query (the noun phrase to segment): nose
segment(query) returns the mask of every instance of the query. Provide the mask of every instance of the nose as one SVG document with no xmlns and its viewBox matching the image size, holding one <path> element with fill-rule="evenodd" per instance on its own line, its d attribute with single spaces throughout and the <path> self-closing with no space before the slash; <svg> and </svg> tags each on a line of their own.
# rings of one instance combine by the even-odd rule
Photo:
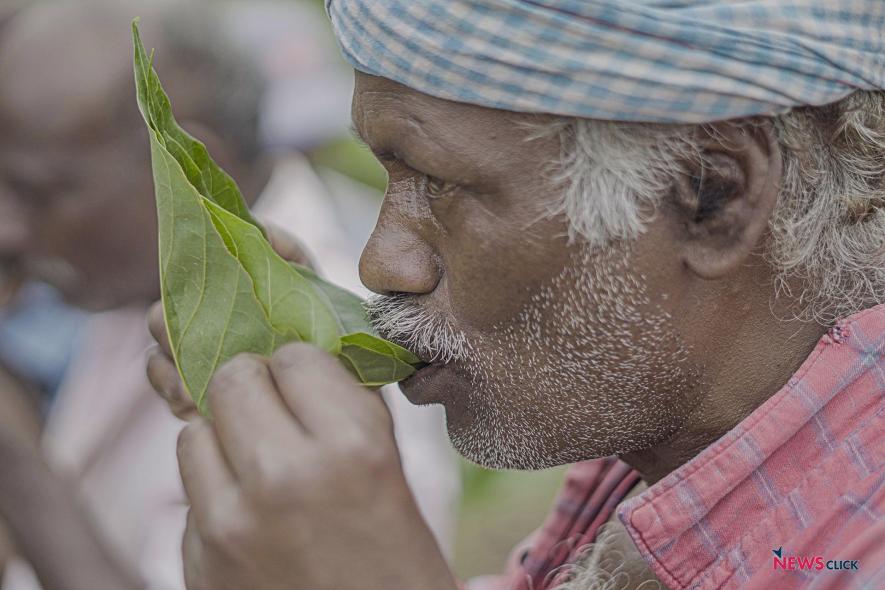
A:
<svg viewBox="0 0 885 590">
<path fill-rule="evenodd" d="M 432 292 L 439 282 L 441 274 L 438 256 L 422 235 L 420 223 L 414 219 L 389 195 L 385 199 L 375 228 L 361 256 L 359 267 L 361 281 L 369 289 L 376 293 L 386 295 L 394 293 L 425 294 Z"/>
</svg>

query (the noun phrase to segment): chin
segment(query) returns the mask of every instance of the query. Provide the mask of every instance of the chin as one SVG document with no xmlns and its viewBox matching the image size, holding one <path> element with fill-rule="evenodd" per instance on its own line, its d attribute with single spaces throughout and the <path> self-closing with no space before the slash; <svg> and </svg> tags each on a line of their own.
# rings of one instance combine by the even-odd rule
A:
<svg viewBox="0 0 885 590">
<path fill-rule="evenodd" d="M 619 452 L 622 441 L 614 435 L 617 430 L 605 417 L 586 410 L 579 414 L 559 413 L 554 409 L 530 403 L 526 405 L 517 402 L 533 398 L 538 385 L 525 382 L 520 388 L 483 387 L 462 368 L 454 364 L 431 364 L 400 384 L 400 388 L 409 401 L 416 405 L 440 404 L 445 408 L 447 432 L 454 449 L 466 459 L 483 467 L 493 469 L 538 470 L 612 455 Z"/>
<path fill-rule="evenodd" d="M 481 419 L 469 420 L 457 425 L 449 419 L 447 411 L 447 424 L 449 437 L 455 450 L 467 460 L 488 469 L 506 470 L 540 470 L 572 463 L 605 455 L 603 454 L 588 456 L 587 449 L 561 448 L 550 446 L 551 441 L 537 432 L 517 430 L 515 431 L 500 424 L 491 424 Z"/>
<path fill-rule="evenodd" d="M 523 420 L 505 410 L 497 409 L 495 404 L 486 404 L 491 396 L 480 391 L 474 379 L 456 364 L 432 363 L 399 384 L 401 390 L 410 402 L 416 405 L 440 404 L 445 408 L 447 430 L 453 447 L 466 459 L 487 468 L 529 470 L 542 469 L 580 460 L 585 457 L 576 455 L 573 450 L 544 448 L 546 438 L 538 432 L 539 424 L 529 420 Z"/>
</svg>

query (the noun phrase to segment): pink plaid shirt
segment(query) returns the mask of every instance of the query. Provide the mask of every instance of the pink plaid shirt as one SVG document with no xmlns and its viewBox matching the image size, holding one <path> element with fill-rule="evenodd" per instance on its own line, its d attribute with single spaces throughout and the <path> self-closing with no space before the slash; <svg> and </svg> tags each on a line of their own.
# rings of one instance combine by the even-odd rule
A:
<svg viewBox="0 0 885 590">
<path fill-rule="evenodd" d="M 700 590 L 737 588 L 755 590 L 806 588 L 820 590 L 885 588 L 885 522 L 881 518 L 885 499 L 885 304 L 842 320 L 825 335 L 789 382 L 741 423 L 699 455 L 638 496 L 620 503 L 638 480 L 638 474 L 623 463 L 611 458 L 577 464 L 570 471 L 554 510 L 532 538 L 529 550 L 515 553 L 506 575 L 469 588 L 545 590 L 557 581 L 551 572 L 561 565 L 573 562 L 580 547 L 594 540 L 598 529 L 615 509 L 645 560 L 668 588 Z"/>
</svg>

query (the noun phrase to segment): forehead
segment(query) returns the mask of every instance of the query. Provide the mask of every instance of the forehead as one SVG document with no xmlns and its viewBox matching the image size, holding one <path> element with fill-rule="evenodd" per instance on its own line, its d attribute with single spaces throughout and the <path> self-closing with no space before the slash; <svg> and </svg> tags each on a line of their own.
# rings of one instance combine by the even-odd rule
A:
<svg viewBox="0 0 885 590">
<path fill-rule="evenodd" d="M 12 22 L 0 43 L 0 119 L 6 128 L 31 141 L 56 140 L 84 131 L 94 131 L 97 126 L 106 123 L 120 103 L 120 94 L 126 86 L 130 68 L 125 24 L 117 29 L 95 21 L 88 25 L 84 23 L 82 15 L 67 14 L 67 10 L 46 10 L 37 8 L 24 10 Z"/>
<path fill-rule="evenodd" d="M 432 126 L 446 125 L 462 131 L 479 124 L 484 132 L 488 132 L 507 120 L 527 117 L 514 113 L 440 99 L 417 91 L 391 80 L 357 71 L 355 75 L 355 88 L 353 110 L 354 122 L 360 130 L 369 129 L 374 122 L 393 123 L 397 119 L 404 119 Z"/>
<path fill-rule="evenodd" d="M 419 140 L 433 142 L 448 150 L 468 149 L 471 145 L 486 146 L 505 143 L 516 146 L 528 138 L 530 125 L 550 121 L 550 116 L 499 110 L 441 99 L 414 90 L 388 79 L 357 72 L 353 105 L 353 118 L 356 129 L 371 147 L 383 150 L 415 143 Z"/>
</svg>

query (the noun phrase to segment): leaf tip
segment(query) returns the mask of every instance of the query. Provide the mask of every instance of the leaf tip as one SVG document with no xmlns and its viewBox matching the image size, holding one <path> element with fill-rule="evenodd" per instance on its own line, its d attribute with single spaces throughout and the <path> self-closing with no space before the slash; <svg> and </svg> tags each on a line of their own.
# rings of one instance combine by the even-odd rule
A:
<svg viewBox="0 0 885 590">
<path fill-rule="evenodd" d="M 139 26 L 141 18 L 140 16 L 135 16 L 131 22 L 131 30 L 133 38 L 133 44 L 137 47 L 141 42 L 140 37 Z"/>
</svg>

